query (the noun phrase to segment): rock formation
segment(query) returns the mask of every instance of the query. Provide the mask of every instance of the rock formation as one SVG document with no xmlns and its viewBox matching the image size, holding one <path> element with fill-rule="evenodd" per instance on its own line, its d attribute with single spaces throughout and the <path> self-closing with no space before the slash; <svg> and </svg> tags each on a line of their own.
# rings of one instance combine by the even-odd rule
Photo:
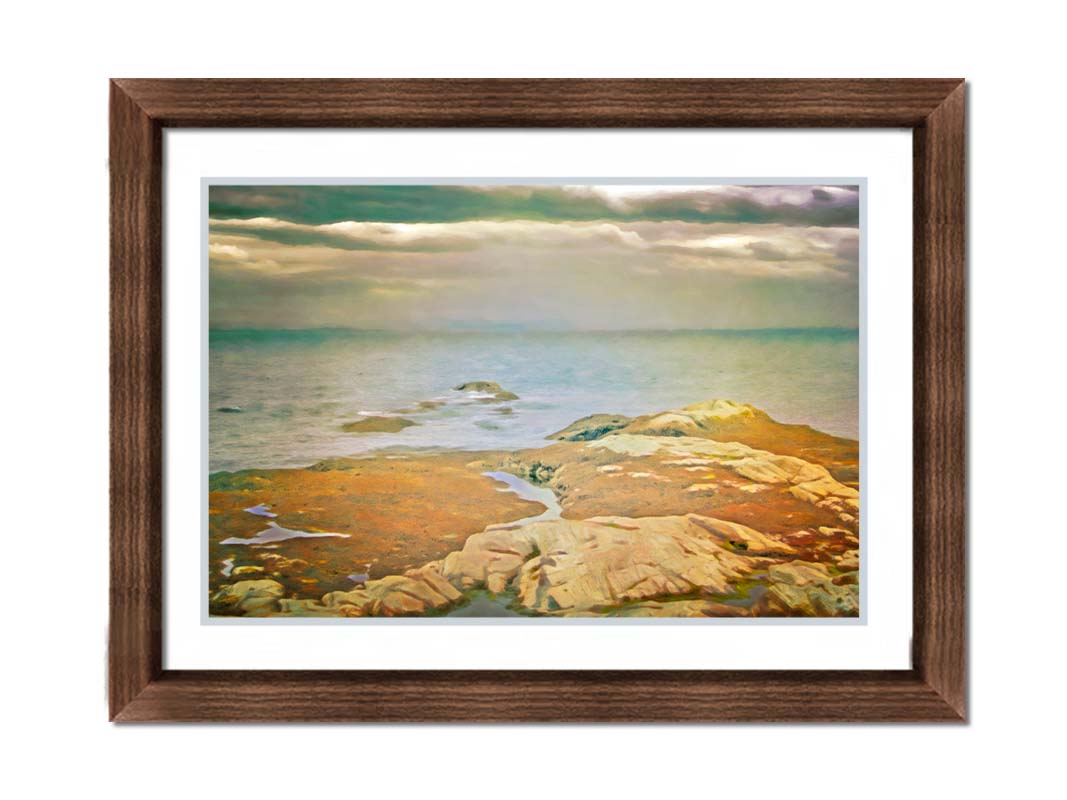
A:
<svg viewBox="0 0 1067 800">
<path fill-rule="evenodd" d="M 624 428 L 632 422 L 631 418 L 619 415 L 601 414 L 595 414 L 580 419 L 563 429 L 544 437 L 549 440 L 572 441 L 584 441 L 597 439 L 617 430 Z"/>
<path fill-rule="evenodd" d="M 746 527 L 695 515 L 651 518 L 599 517 L 581 521 L 560 520 L 534 523 L 515 528 L 496 526 L 468 538 L 462 550 L 451 554 L 436 565 L 441 575 L 460 588 L 485 587 L 496 593 L 511 589 L 517 593 L 517 603 L 527 610 L 543 614 L 567 614 L 575 612 L 606 611 L 634 601 L 694 593 L 711 596 L 733 593 L 733 582 L 768 564 L 767 558 L 793 553 L 792 548 Z"/>
<path fill-rule="evenodd" d="M 368 415 L 358 420 L 344 424 L 341 429 L 347 433 L 394 433 L 418 424 L 410 420 L 400 417 L 370 416 Z"/>
<path fill-rule="evenodd" d="M 473 381 L 460 384 L 452 388 L 456 391 L 469 392 L 474 392 L 492 396 L 481 398 L 488 401 L 506 401 L 519 399 L 519 396 L 502 388 L 499 383 L 487 381 Z"/>
<path fill-rule="evenodd" d="M 804 425 L 780 423 L 761 410 L 749 405 L 721 399 L 714 399 L 674 410 L 638 417 L 616 431 L 624 433 L 663 436 L 701 437 L 726 442 L 735 442 L 785 455 L 791 455 L 824 464 L 840 481 L 858 481 L 858 443 L 852 440 L 831 436 Z M 614 431 L 604 431 L 603 436 Z"/>
<path fill-rule="evenodd" d="M 487 592 L 514 613 L 535 616 L 717 617 L 730 616 L 858 616 L 860 541 L 857 444 L 797 425 L 783 425 L 753 406 L 716 400 L 636 418 L 604 414 L 588 416 L 547 437 L 556 441 L 542 448 L 508 453 L 472 453 L 327 460 L 307 469 L 223 473 L 212 477 L 211 613 L 257 616 L 420 616 L 444 614 Z M 306 538 L 274 543 L 275 552 L 226 546 L 225 533 L 262 527 L 251 512 L 265 502 L 285 520 L 299 518 L 301 530 L 345 531 L 349 538 Z M 484 474 L 502 470 L 553 490 L 564 518 L 512 524 L 496 520 L 532 518 L 521 509 L 543 507 L 500 492 Z M 497 384 L 478 380 L 455 388 L 485 395 L 490 402 L 506 392 Z M 365 561 L 372 564 L 354 585 L 351 577 Z"/>
<path fill-rule="evenodd" d="M 795 561 L 790 563 L 772 566 L 768 573 L 768 589 L 753 607 L 753 613 L 764 616 L 855 616 L 859 610 L 858 586 L 856 580 L 856 573 L 846 573 L 835 578 L 824 564 Z"/>
</svg>

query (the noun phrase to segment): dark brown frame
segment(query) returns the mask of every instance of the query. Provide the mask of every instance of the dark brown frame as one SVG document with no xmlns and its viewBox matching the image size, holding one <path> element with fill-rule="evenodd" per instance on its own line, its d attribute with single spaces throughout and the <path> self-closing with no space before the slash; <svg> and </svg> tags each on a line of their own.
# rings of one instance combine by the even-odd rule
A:
<svg viewBox="0 0 1067 800">
<path fill-rule="evenodd" d="M 707 80 L 137 80 L 112 80 L 110 90 L 111 272 L 111 434 L 110 717 L 119 721 L 627 721 L 963 721 L 966 701 L 965 510 L 965 86 L 962 80 Z M 659 128 L 692 127 L 884 127 L 913 129 L 914 153 L 914 630 L 910 671 L 478 671 L 172 671 L 162 667 L 162 129 L 166 127 L 545 127 Z"/>
</svg>

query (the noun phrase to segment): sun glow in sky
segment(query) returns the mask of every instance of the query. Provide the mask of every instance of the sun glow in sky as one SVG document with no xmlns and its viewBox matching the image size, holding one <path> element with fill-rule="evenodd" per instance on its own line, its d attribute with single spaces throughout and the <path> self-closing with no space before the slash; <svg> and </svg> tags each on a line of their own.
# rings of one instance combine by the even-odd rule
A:
<svg viewBox="0 0 1067 800">
<path fill-rule="evenodd" d="M 565 330 L 858 327 L 859 192 L 856 186 L 607 185 L 585 186 L 286 186 L 212 186 L 209 199 L 210 325 L 215 328 L 302 328 L 343 327 L 400 330 L 481 330 L 503 328 Z"/>
</svg>

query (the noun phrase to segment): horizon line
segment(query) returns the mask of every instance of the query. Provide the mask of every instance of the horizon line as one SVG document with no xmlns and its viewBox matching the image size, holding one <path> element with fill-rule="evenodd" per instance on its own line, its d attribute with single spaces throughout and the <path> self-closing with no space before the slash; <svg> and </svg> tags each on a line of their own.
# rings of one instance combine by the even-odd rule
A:
<svg viewBox="0 0 1067 800">
<path fill-rule="evenodd" d="M 761 327 L 707 328 L 560 328 L 515 327 L 505 326 L 424 328 L 362 328 L 351 326 L 285 327 L 250 326 L 208 327 L 209 333 L 262 332 L 342 332 L 365 333 L 449 333 L 642 333 L 709 332 L 721 333 L 782 332 L 807 332 L 814 331 L 837 332 L 859 332 L 859 326 L 783 326 Z"/>
</svg>

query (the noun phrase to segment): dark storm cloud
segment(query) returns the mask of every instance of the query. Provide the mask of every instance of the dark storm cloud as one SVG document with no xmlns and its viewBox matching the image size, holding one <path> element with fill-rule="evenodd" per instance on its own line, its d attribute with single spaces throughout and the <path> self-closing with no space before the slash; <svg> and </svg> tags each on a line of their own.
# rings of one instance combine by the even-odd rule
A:
<svg viewBox="0 0 1067 800">
<path fill-rule="evenodd" d="M 723 222 L 825 226 L 858 226 L 858 196 L 853 187 L 732 186 L 699 188 L 682 186 L 582 187 L 543 186 L 539 187 L 395 186 L 213 186 L 210 190 L 210 216 L 216 220 L 267 217 L 308 225 L 320 225 L 353 220 L 371 222 L 454 222 L 467 220 L 626 221 L 648 220 L 705 223 Z"/>
</svg>

